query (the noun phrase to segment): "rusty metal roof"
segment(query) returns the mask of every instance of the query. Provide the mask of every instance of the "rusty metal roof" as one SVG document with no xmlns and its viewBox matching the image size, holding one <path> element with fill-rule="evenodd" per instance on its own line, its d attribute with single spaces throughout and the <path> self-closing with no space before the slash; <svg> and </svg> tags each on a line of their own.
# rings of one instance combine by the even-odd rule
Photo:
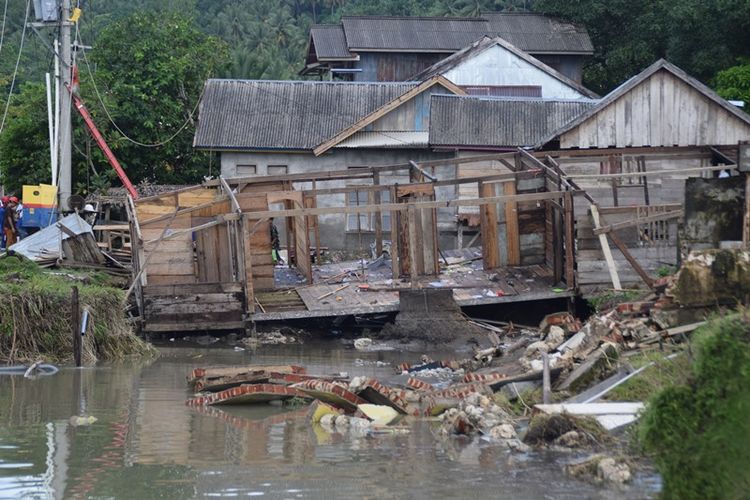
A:
<svg viewBox="0 0 750 500">
<path fill-rule="evenodd" d="M 431 100 L 430 133 L 430 145 L 434 147 L 460 147 L 464 146 L 485 147 L 524 147 L 534 145 L 541 139 L 594 107 L 598 101 L 586 99 L 576 100 L 557 100 L 538 98 L 495 98 L 467 96 L 432 95 Z"/>
<path fill-rule="evenodd" d="M 194 142 L 195 148 L 221 150 L 309 150 L 417 85 L 413 82 L 374 82 L 362 83 L 340 82 L 236 80 L 210 79 L 206 83 L 199 109 L 199 116 Z"/>
</svg>

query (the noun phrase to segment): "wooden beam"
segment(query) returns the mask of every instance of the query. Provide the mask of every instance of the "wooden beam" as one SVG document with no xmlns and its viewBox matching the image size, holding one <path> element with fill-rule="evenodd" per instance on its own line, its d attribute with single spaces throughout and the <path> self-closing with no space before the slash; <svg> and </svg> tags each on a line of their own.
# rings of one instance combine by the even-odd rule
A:
<svg viewBox="0 0 750 500">
<path fill-rule="evenodd" d="M 422 177 L 421 181 L 424 182 L 424 178 L 425 178 L 431 181 L 435 181 L 438 179 L 437 178 L 429 174 L 422 169 L 416 162 L 412 161 L 409 162 L 413 169 L 417 171 L 421 176 Z"/>
<path fill-rule="evenodd" d="M 564 213 L 565 235 L 565 257 L 566 283 L 569 290 L 575 289 L 575 230 L 574 205 L 572 193 L 566 192 L 564 196 Z"/>
<path fill-rule="evenodd" d="M 620 251 L 636 272 L 647 285 L 649 288 L 653 288 L 654 280 L 650 277 L 648 275 L 629 251 L 627 247 L 620 239 L 618 235 L 614 232 L 609 232 L 607 235 L 610 239 Z M 604 235 L 600 235 L 601 238 Z"/>
<path fill-rule="evenodd" d="M 498 160 L 514 157 L 515 151 L 512 152 L 496 153 L 484 155 L 468 156 L 465 157 L 426 161 L 417 163 L 421 168 L 456 165 L 467 163 L 469 163 Z"/>
<path fill-rule="evenodd" d="M 684 215 L 684 210 L 680 209 L 663 213 L 659 213 L 643 217 L 604 226 L 594 229 L 593 233 L 596 235 L 604 234 L 630 227 L 637 226 L 641 224 L 658 221 L 668 220 L 681 217 Z"/>
<path fill-rule="evenodd" d="M 232 206 L 235 212 L 239 213 L 243 212 L 231 188 L 223 176 L 219 177 L 222 186 L 227 196 L 230 198 Z"/>
<path fill-rule="evenodd" d="M 400 277 L 400 262 L 399 244 L 398 240 L 399 236 L 398 230 L 399 222 L 399 216 L 400 212 L 396 211 L 391 211 L 391 249 L 390 253 L 392 262 L 392 278 L 395 280 Z M 390 187 L 390 199 L 392 202 L 396 200 L 397 185 L 394 185 Z"/>
<path fill-rule="evenodd" d="M 520 239 L 517 204 L 515 201 L 509 201 L 505 203 L 506 238 L 507 252 L 507 265 L 512 266 L 519 266 L 521 262 Z M 515 180 L 504 184 L 503 188 L 506 195 L 511 196 L 516 195 L 516 187 Z"/>
<path fill-rule="evenodd" d="M 698 167 L 678 169 L 668 169 L 656 171 L 638 172 L 611 174 L 566 174 L 567 178 L 580 179 L 604 180 L 631 177 L 643 177 L 650 176 L 657 177 L 676 174 L 691 173 L 725 170 L 732 170 L 735 166 L 710 166 L 708 167 Z"/>
<path fill-rule="evenodd" d="M 417 233 L 416 208 L 412 205 L 410 205 L 407 212 L 408 236 L 408 242 L 409 268 L 412 288 L 416 288 L 417 280 L 420 274 L 419 263 L 417 253 L 418 251 L 422 251 L 417 242 Z"/>
<path fill-rule="evenodd" d="M 147 245 L 155 243 L 161 240 L 169 240 L 182 235 L 200 231 L 219 225 L 231 220 L 239 220 L 239 214 L 218 215 L 214 221 L 190 228 L 175 231 L 162 237 L 146 241 L 143 245 Z M 255 213 L 250 213 L 253 214 L 253 219 L 256 218 Z"/>
<path fill-rule="evenodd" d="M 607 240 L 607 236 L 603 234 L 599 234 L 599 239 L 612 282 L 615 290 L 622 290 L 621 284 L 614 260 Z M 591 204 L 591 212 L 595 228 L 601 228 L 598 207 L 596 204 Z"/>
<path fill-rule="evenodd" d="M 382 217 L 382 212 L 378 210 L 375 214 L 375 219 L 374 223 L 376 250 L 377 257 L 380 257 L 383 251 Z M 377 205 L 381 205 L 381 194 L 380 190 L 375 190 L 373 194 L 374 198 L 373 202 Z M 376 186 L 379 186 L 381 180 L 380 173 L 374 174 L 373 181 Z"/>
<path fill-rule="evenodd" d="M 524 202 L 529 201 L 538 201 L 550 199 L 559 199 L 563 192 L 557 191 L 545 192 L 518 194 L 511 196 L 506 195 L 489 198 L 442 200 L 431 201 L 402 203 L 390 203 L 378 205 L 370 205 L 339 207 L 323 207 L 311 209 L 289 209 L 274 211 L 242 212 L 245 216 L 250 215 L 254 218 L 290 217 L 300 215 L 319 215 L 365 213 L 373 213 L 379 211 L 406 211 L 410 205 L 414 205 L 416 209 L 435 208 L 449 208 L 461 206 L 479 206 L 489 203 Z M 577 191 L 573 194 L 586 194 L 581 191 Z"/>
<path fill-rule="evenodd" d="M 220 196 L 220 197 L 210 202 L 205 203 L 191 207 L 182 209 L 177 212 L 176 216 L 179 217 L 179 216 L 189 214 L 193 212 L 212 207 L 217 203 L 222 202 L 227 200 L 227 196 Z M 141 222 L 141 225 L 146 225 L 165 220 L 173 218 L 174 213 L 170 213 L 151 218 Z"/>
<path fill-rule="evenodd" d="M 480 229 L 483 259 L 484 269 L 488 270 L 500 267 L 500 255 L 498 243 L 498 222 L 497 207 L 496 203 L 488 203 L 480 206 Z M 479 194 L 484 198 L 492 198 L 495 188 L 493 184 L 488 184 L 479 182 Z"/>
<path fill-rule="evenodd" d="M 261 221 L 256 222 L 253 228 L 248 228 L 249 221 L 243 217 L 240 222 L 242 237 L 242 243 L 243 249 L 242 254 L 244 258 L 244 275 L 242 279 L 245 295 L 245 310 L 246 314 L 253 314 L 255 311 L 255 299 L 253 279 L 252 256 L 251 239 L 253 234 Z"/>
</svg>

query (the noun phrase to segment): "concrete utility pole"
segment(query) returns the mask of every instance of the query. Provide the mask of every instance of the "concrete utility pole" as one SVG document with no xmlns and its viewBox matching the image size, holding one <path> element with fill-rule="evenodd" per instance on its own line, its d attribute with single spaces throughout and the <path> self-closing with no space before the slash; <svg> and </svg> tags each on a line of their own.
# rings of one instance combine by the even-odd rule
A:
<svg viewBox="0 0 750 500">
<path fill-rule="evenodd" d="M 59 207 L 63 210 L 69 210 L 68 200 L 72 193 L 71 138 L 71 112 L 72 108 L 71 95 L 72 76 L 71 25 L 70 19 L 71 9 L 71 0 L 62 0 L 61 5 L 60 32 L 60 54 L 62 61 L 61 81 L 59 86 L 60 118 L 58 134 L 59 156 L 58 194 L 59 198 Z"/>
</svg>

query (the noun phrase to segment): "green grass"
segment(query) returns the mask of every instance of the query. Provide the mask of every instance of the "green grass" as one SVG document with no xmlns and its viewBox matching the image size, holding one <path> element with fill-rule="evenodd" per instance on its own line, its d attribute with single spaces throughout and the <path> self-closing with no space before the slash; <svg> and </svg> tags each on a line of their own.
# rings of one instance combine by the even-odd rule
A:
<svg viewBox="0 0 750 500">
<path fill-rule="evenodd" d="M 628 357 L 624 360 L 631 364 L 635 370 L 654 361 L 652 366 L 648 367 L 644 371 L 611 390 L 604 398 L 611 401 L 646 401 L 662 390 L 673 385 L 682 383 L 689 378 L 691 367 L 687 351 L 681 352 L 673 359 L 664 359 L 669 354 L 659 351 L 650 351 Z"/>
<path fill-rule="evenodd" d="M 80 307 L 89 309 L 91 316 L 89 335 L 84 337 L 84 358 L 89 362 L 98 359 L 112 359 L 134 354 L 150 354 L 155 352 L 152 347 L 135 336 L 125 318 L 123 306 L 123 291 L 110 285 L 108 276 L 103 273 L 85 273 L 60 269 L 52 271 L 39 268 L 35 263 L 16 257 L 0 258 L 0 295 L 4 298 L 0 303 L 0 360 L 16 362 L 29 362 L 40 358 L 49 361 L 60 362 L 72 359 L 72 337 L 70 323 L 70 299 L 72 286 L 78 286 Z"/>
<path fill-rule="evenodd" d="M 586 298 L 586 300 L 592 309 L 599 313 L 614 307 L 619 304 L 635 300 L 644 294 L 645 292 L 637 290 L 626 290 L 617 292 L 613 291 L 602 292 Z"/>
</svg>

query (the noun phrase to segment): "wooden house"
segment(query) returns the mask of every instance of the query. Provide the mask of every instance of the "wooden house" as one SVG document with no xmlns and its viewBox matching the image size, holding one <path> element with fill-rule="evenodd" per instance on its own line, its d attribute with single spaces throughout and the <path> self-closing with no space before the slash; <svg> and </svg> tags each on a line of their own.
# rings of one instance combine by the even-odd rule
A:
<svg viewBox="0 0 750 500">
<path fill-rule="evenodd" d="M 583 27 L 541 14 L 512 12 L 487 12 L 478 17 L 389 17 L 379 16 L 343 17 L 339 25 L 315 25 L 311 27 L 306 63 L 301 74 L 343 78 L 352 81 L 404 81 L 485 36 L 499 37 L 558 71 L 570 79 L 581 83 L 584 60 L 593 53 L 593 47 L 586 31 Z"/>
<path fill-rule="evenodd" d="M 711 177 L 734 172 L 738 142 L 750 139 L 750 116 L 723 99 L 710 89 L 669 62 L 660 59 L 603 98 L 599 103 L 539 141 L 536 154 L 587 193 L 587 198 L 577 198 L 576 214 L 578 283 L 584 292 L 596 289 L 638 285 L 652 280 L 660 270 L 674 267 L 680 259 L 680 230 L 684 219 L 685 181 L 691 177 Z M 617 249 L 609 250 L 609 240 Z"/>
</svg>

